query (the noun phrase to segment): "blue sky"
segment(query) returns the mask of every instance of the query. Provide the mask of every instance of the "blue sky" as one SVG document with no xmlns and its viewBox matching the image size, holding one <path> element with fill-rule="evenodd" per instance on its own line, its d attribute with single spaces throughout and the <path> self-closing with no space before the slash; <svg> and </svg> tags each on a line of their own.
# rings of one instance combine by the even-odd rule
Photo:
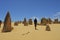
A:
<svg viewBox="0 0 60 40">
<path fill-rule="evenodd" d="M 39 19 L 43 18 L 41 17 L 45 17 L 50 18 L 48 17 L 53 18 L 54 18 L 54 14 L 55 16 L 59 16 L 57 15 L 58 13 L 60 17 L 60 0 L 0 0 L 0 20 L 3 20 L 3 22 L 6 15 L 7 11 L 9 11 L 11 16 L 12 21 L 16 21 L 23 20 L 25 16 L 27 19 L 37 17 Z"/>
</svg>

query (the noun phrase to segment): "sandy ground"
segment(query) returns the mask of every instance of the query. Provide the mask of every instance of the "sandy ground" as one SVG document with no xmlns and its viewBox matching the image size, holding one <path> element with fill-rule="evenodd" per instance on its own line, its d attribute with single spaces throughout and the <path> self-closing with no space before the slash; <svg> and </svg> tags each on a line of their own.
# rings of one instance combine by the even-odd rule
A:
<svg viewBox="0 0 60 40">
<path fill-rule="evenodd" d="M 3 23 L 0 29 L 0 40 L 60 40 L 60 24 L 51 24 L 49 25 L 51 29 L 51 31 L 46 31 L 45 28 L 46 30 L 46 26 L 40 26 L 42 25 L 38 26 L 37 27 L 38 30 L 36 30 L 34 29 L 34 25 L 25 26 L 22 24 L 17 25 L 19 26 L 14 26 L 12 22 L 12 27 L 14 27 L 14 28 L 11 32 L 3 33 L 1 31 L 3 27 Z"/>
</svg>

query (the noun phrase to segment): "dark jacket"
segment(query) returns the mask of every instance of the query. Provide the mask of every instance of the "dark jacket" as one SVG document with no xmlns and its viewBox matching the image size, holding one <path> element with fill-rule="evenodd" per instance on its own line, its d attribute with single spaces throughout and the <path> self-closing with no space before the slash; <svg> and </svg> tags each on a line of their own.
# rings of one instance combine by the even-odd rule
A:
<svg viewBox="0 0 60 40">
<path fill-rule="evenodd" d="M 34 24 L 37 24 L 37 19 L 35 17 L 34 22 Z"/>
</svg>

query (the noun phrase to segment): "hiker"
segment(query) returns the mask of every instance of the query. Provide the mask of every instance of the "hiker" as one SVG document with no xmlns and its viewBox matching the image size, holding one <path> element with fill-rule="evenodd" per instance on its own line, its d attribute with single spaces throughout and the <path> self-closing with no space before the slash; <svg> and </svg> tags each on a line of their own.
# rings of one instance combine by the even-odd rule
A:
<svg viewBox="0 0 60 40">
<path fill-rule="evenodd" d="M 35 17 L 34 22 L 35 30 L 38 30 L 36 29 L 37 25 L 37 19 Z"/>
</svg>

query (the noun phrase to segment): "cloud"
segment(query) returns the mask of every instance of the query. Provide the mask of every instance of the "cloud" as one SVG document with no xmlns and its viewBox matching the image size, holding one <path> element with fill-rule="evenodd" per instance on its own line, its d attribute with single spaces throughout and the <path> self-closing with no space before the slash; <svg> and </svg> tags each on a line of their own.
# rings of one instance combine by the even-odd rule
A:
<svg viewBox="0 0 60 40">
<path fill-rule="evenodd" d="M 55 12 L 57 13 L 52 16 L 55 18 L 60 18 L 60 12 Z"/>
<path fill-rule="evenodd" d="M 57 13 L 52 16 L 53 18 L 54 19 L 58 18 L 60 21 L 60 12 L 55 12 Z"/>
<path fill-rule="evenodd" d="M 60 16 L 60 12 L 55 12 L 57 13 L 53 16 Z"/>
</svg>

